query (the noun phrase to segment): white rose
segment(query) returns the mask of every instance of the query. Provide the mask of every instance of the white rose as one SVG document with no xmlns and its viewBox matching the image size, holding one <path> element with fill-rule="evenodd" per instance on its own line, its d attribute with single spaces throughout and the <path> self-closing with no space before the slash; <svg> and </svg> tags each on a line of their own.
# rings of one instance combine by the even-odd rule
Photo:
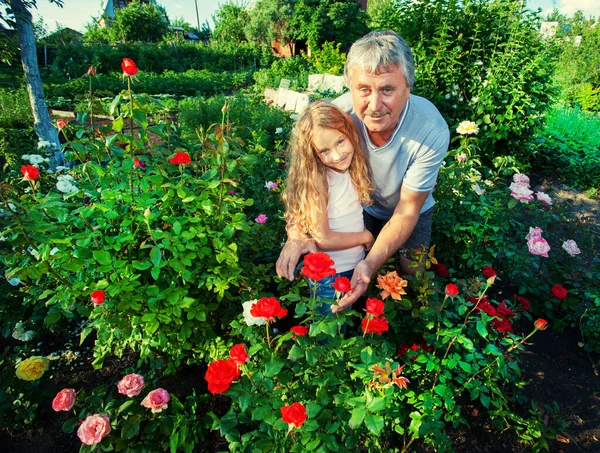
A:
<svg viewBox="0 0 600 453">
<path fill-rule="evenodd" d="M 256 317 L 252 316 L 250 312 L 253 304 L 257 303 L 257 300 L 252 300 L 243 303 L 243 312 L 244 320 L 248 326 L 257 325 L 265 325 L 267 320 L 261 317 Z"/>
</svg>

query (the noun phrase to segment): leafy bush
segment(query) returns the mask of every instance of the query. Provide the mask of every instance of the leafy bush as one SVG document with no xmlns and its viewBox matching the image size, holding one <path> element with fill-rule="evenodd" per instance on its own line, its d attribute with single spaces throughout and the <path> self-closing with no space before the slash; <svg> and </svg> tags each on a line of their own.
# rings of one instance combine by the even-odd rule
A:
<svg viewBox="0 0 600 453">
<path fill-rule="evenodd" d="M 317 49 L 312 51 L 310 56 L 302 52 L 302 56 L 314 67 L 317 73 L 322 74 L 342 75 L 346 59 L 346 55 L 340 52 L 340 48 L 341 44 L 337 44 L 330 42 L 325 42 L 321 49 Z"/>
<path fill-rule="evenodd" d="M 302 91 L 306 89 L 308 85 L 308 76 L 313 70 L 312 66 L 302 56 L 295 56 L 287 59 L 281 59 L 274 61 L 270 68 L 266 69 L 261 69 L 254 74 L 254 79 L 256 83 L 255 88 L 259 91 L 264 91 L 265 88 L 278 88 L 282 78 L 290 80 L 290 89 L 298 91 Z"/>
<path fill-rule="evenodd" d="M 17 90 L 0 89 L 0 168 L 4 168 L 7 165 L 15 165 L 18 161 L 21 155 L 29 153 L 36 149 L 37 137 L 33 130 L 33 118 L 28 96 L 24 88 L 21 87 Z"/>
<path fill-rule="evenodd" d="M 536 152 L 533 163 L 539 168 L 561 181 L 565 181 L 576 187 L 597 187 L 600 180 L 600 137 L 597 132 L 600 128 L 600 118 L 575 109 L 554 108 L 550 110 L 546 118 L 545 127 L 541 130 L 536 143 Z"/>
</svg>

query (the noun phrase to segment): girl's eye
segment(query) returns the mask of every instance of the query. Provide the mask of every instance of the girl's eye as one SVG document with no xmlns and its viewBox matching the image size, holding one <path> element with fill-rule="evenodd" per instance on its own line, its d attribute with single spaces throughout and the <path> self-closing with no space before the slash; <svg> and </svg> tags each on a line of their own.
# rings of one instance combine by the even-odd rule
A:
<svg viewBox="0 0 600 453">
<path fill-rule="evenodd" d="M 344 139 L 340 139 L 337 143 L 338 145 L 342 145 L 344 143 Z"/>
<path fill-rule="evenodd" d="M 320 151 L 320 154 L 325 154 L 329 152 L 329 149 L 324 149 Z"/>
</svg>

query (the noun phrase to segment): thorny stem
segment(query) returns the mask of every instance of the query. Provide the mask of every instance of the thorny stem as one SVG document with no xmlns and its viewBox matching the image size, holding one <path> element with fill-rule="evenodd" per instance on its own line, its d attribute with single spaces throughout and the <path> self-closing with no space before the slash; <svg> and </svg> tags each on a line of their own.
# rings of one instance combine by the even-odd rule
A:
<svg viewBox="0 0 600 453">
<path fill-rule="evenodd" d="M 133 138 L 134 131 L 133 133 L 133 107 L 134 107 L 133 103 L 133 99 L 131 89 L 131 77 L 127 77 L 128 83 L 128 90 L 130 105 L 130 132 Z"/>
</svg>

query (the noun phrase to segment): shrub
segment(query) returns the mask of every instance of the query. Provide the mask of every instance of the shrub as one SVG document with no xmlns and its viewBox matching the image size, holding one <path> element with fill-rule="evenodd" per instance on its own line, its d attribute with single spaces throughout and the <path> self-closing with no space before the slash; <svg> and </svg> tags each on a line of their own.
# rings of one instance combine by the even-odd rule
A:
<svg viewBox="0 0 600 453">
<path fill-rule="evenodd" d="M 255 88 L 259 91 L 263 91 L 266 87 L 277 88 L 283 78 L 290 80 L 290 89 L 298 91 L 302 91 L 306 89 L 308 85 L 308 76 L 313 70 L 312 66 L 302 56 L 296 56 L 285 59 L 281 59 L 274 61 L 270 68 L 257 71 L 254 75 L 254 79 L 256 83 Z"/>
</svg>

